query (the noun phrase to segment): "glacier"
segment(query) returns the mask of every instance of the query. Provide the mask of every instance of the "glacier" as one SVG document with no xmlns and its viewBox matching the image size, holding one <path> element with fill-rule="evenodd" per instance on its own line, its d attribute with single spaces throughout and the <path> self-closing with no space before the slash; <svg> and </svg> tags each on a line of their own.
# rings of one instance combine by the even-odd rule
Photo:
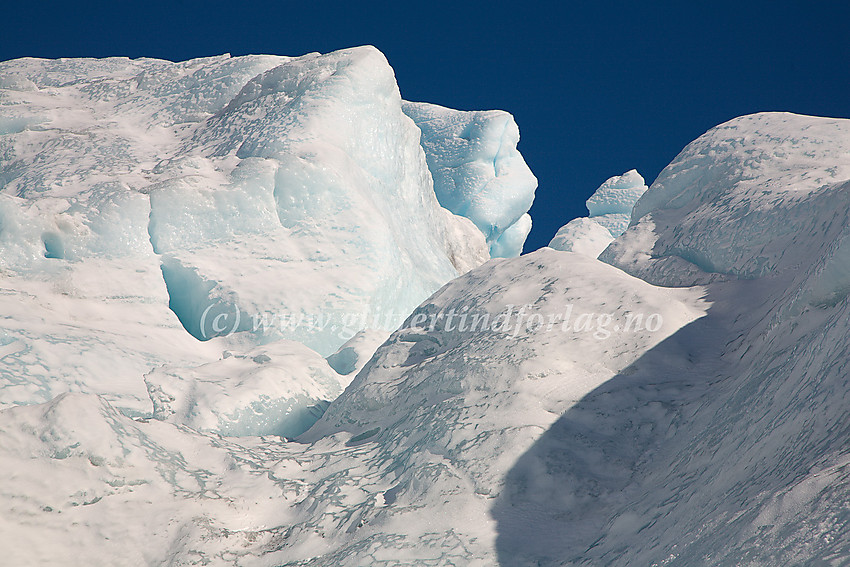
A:
<svg viewBox="0 0 850 567">
<path fill-rule="evenodd" d="M 566 223 L 547 248 L 520 256 L 537 181 L 517 152 L 517 123 L 504 111 L 467 112 L 401 99 L 392 69 L 379 51 L 366 47 L 298 57 L 222 56 L 176 63 L 150 59 L 24 59 L 0 63 L 0 542 L 6 562 L 17 565 L 419 566 L 842 565 L 849 560 L 847 464 L 848 259 L 847 251 L 850 121 L 770 112 L 741 117 L 715 127 L 686 147 L 648 188 L 636 170 L 608 179 L 587 201 L 589 216 Z"/>
<path fill-rule="evenodd" d="M 453 110 L 427 103 L 403 102 L 403 111 L 413 119 L 422 132 L 421 141 L 434 182 L 434 190 L 441 205 L 452 212 L 470 219 L 486 237 L 491 257 L 511 257 L 520 255 L 525 240 L 531 229 L 531 217 L 527 213 L 533 201 L 537 180 L 516 148 L 519 138 L 519 130 L 512 116 L 505 111 L 474 112 Z"/>
</svg>

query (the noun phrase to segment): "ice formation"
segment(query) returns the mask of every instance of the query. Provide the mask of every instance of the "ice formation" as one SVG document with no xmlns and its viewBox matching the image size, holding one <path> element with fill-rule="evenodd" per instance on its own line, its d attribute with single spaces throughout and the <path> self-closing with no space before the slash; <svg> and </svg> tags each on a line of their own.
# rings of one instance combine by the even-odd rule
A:
<svg viewBox="0 0 850 567">
<path fill-rule="evenodd" d="M 643 177 L 635 170 L 631 170 L 620 176 L 611 177 L 602 184 L 586 202 L 590 216 L 574 219 L 559 229 L 549 245 L 553 249 L 580 253 L 596 258 L 617 237 L 621 235 L 628 228 L 634 205 L 647 189 Z"/>
<path fill-rule="evenodd" d="M 224 351 L 221 359 L 192 368 L 163 366 L 150 371 L 144 378 L 152 403 L 152 418 L 188 426 L 199 431 L 212 432 L 227 436 L 247 436 L 276 435 L 289 438 L 302 434 L 321 416 L 329 403 L 339 395 L 350 380 L 334 370 L 316 353 L 303 345 L 283 339 L 245 352 Z"/>
<path fill-rule="evenodd" d="M 35 535 L 29 526 L 38 525 L 43 537 L 51 537 L 53 553 L 81 558 L 110 557 L 117 563 L 183 564 L 198 560 L 227 565 L 335 565 L 394 564 L 497 565 L 498 518 L 492 511 L 511 466 L 575 400 L 612 377 L 676 329 L 705 312 L 700 290 L 656 288 L 603 263 L 578 255 L 544 250 L 519 258 L 489 263 L 448 284 L 409 316 L 311 430 L 295 443 L 273 438 L 224 439 L 206 432 L 198 421 L 163 421 L 125 418 L 93 395 L 65 395 L 47 404 L 0 411 L 0 493 L 2 533 L 21 536 L 11 548 L 12 557 L 28 558 L 24 550 Z M 247 370 L 281 363 L 271 354 L 267 362 L 232 356 L 191 374 L 158 372 L 157 382 L 187 392 L 186 380 L 232 372 L 243 377 Z M 9 472 L 26 470 L 28 455 L 39 455 L 65 480 L 48 487 Z M 613 329 L 638 314 L 659 313 L 660 326 L 636 325 L 621 333 Z M 31 524 L 13 525 L 8 519 L 22 513 L 36 516 Z M 203 386 L 202 404 L 210 393 L 223 395 L 214 383 Z"/>
<path fill-rule="evenodd" d="M 413 119 L 422 132 L 421 142 L 434 180 L 434 189 L 441 205 L 455 214 L 470 218 L 487 239 L 491 257 L 511 257 L 521 254 L 523 244 L 531 228 L 531 218 L 527 213 L 533 201 L 537 180 L 516 148 L 519 138 L 519 130 L 512 116 L 504 111 L 471 112 L 449 109 L 432 104 L 404 102 L 403 111 Z"/>
<path fill-rule="evenodd" d="M 276 56 L 216 57 L 177 63 L 151 59 L 22 59 L 0 63 L 0 260 L 3 273 L 2 313 L 9 319 L 0 336 L 5 365 L 0 368 L 0 405 L 44 402 L 67 390 L 100 394 L 130 415 L 143 415 L 151 402 L 141 377 L 155 367 L 196 368 L 219 359 L 223 349 L 242 351 L 278 341 L 295 340 L 327 357 L 360 330 L 370 328 L 389 333 L 421 301 L 447 281 L 489 259 L 488 246 L 472 222 L 439 206 L 417 126 L 404 112 L 392 71 L 380 51 L 367 47 L 293 58 Z M 516 126 L 508 113 L 479 113 L 485 122 L 498 119 L 506 131 L 499 161 L 519 169 L 525 166 L 516 150 Z M 505 175 L 487 189 L 492 212 L 498 215 L 498 192 L 526 192 L 525 210 L 505 204 L 505 216 L 521 216 L 531 202 L 526 179 L 516 176 L 517 189 Z M 511 241 L 520 249 L 525 233 Z M 440 132 L 429 138 L 439 146 Z"/>
<path fill-rule="evenodd" d="M 653 189 L 636 203 L 630 231 L 603 255 L 605 260 L 645 279 L 677 285 L 718 279 L 727 276 L 754 278 L 782 272 L 802 271 L 813 263 L 823 263 L 815 269 L 824 274 L 824 290 L 846 286 L 841 271 L 848 193 L 843 187 L 850 175 L 850 126 L 846 120 L 802 116 L 785 113 L 764 113 L 737 118 L 714 128 L 687 146 L 654 182 Z"/>
<path fill-rule="evenodd" d="M 848 426 L 846 416 L 850 273 L 847 256 L 850 121 L 768 113 L 735 119 L 706 133 L 682 151 L 646 192 L 636 171 L 610 180 L 587 202 L 591 217 L 574 221 L 558 232 L 565 251 L 546 249 L 509 259 L 521 249 L 533 183 L 515 151 L 515 124 L 505 113 L 462 113 L 400 99 L 389 65 L 372 47 L 323 55 L 202 59 L 178 64 L 152 60 L 21 60 L 0 64 L 0 502 L 0 547 L 8 564 L 308 566 L 412 565 L 719 565 L 841 565 L 848 561 Z M 597 259 L 593 251 L 627 226 Z"/>
</svg>

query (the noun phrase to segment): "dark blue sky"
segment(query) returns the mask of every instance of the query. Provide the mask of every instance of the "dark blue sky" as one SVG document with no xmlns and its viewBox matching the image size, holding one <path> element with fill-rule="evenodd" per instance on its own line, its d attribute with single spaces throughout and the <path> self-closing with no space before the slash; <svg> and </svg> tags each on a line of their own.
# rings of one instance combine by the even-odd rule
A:
<svg viewBox="0 0 850 567">
<path fill-rule="evenodd" d="M 0 60 L 17 57 L 146 56 L 178 60 L 223 53 L 266 53 L 296 55 L 372 43 L 384 52 L 394 67 L 403 97 L 461 109 L 503 109 L 514 113 L 522 134 L 520 149 L 540 183 L 532 213 L 535 225 L 525 250 L 544 246 L 563 223 L 586 212 L 583 201 L 608 177 L 635 167 L 650 183 L 684 145 L 714 125 L 744 113 L 777 110 L 850 118 L 850 2 L 709 2 L 701 6 L 688 2 L 639 3 L 611 2 L 568 3 L 436 1 L 414 7 L 404 2 L 302 2 L 169 2 L 9 3 L 3 6 Z"/>
</svg>

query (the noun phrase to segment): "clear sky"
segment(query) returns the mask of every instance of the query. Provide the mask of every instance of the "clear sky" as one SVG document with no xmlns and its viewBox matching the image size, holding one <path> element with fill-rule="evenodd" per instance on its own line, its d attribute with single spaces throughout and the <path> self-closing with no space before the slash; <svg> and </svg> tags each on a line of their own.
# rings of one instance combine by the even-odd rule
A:
<svg viewBox="0 0 850 567">
<path fill-rule="evenodd" d="M 263 3 L 206 1 L 56 3 L 9 1 L 0 10 L 0 61 L 16 57 L 144 56 L 178 60 L 218 54 L 270 53 L 290 56 L 372 43 L 384 52 L 394 67 L 403 98 L 461 109 L 503 109 L 515 114 L 521 133 L 520 149 L 540 183 L 531 213 L 535 224 L 526 246 L 527 251 L 546 245 L 558 228 L 572 218 L 586 215 L 584 200 L 607 178 L 635 167 L 650 183 L 687 143 L 711 127 L 736 116 L 759 111 L 774 110 L 850 118 L 850 2 L 746 2 L 518 2 L 359 2 L 283 1 Z"/>
</svg>

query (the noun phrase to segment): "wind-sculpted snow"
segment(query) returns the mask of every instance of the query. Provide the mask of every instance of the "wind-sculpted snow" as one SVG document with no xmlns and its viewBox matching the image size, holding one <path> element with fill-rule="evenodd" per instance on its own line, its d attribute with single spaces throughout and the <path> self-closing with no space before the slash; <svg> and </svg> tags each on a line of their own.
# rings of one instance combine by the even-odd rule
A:
<svg viewBox="0 0 850 567">
<path fill-rule="evenodd" d="M 559 229 L 549 245 L 553 249 L 580 253 L 596 258 L 614 239 L 622 234 L 628 227 L 634 205 L 647 189 L 644 180 L 636 170 L 631 170 L 622 175 L 610 178 L 603 183 L 586 202 L 590 216 L 574 219 Z"/>
<path fill-rule="evenodd" d="M 848 493 L 847 362 L 850 358 L 847 300 L 821 306 L 800 305 L 794 274 L 774 274 L 755 280 L 716 282 L 708 285 L 709 313 L 643 354 L 632 365 L 591 392 L 561 416 L 507 474 L 507 485 L 494 511 L 499 524 L 499 559 L 503 565 L 757 565 L 771 566 L 844 564 L 850 555 L 846 534 L 850 526 L 844 504 Z"/>
<path fill-rule="evenodd" d="M 713 130 L 686 148 L 635 206 L 632 226 L 601 257 L 653 282 L 680 285 L 707 282 L 708 313 L 653 348 L 564 413 L 513 467 L 494 513 L 499 523 L 499 559 L 504 565 L 822 565 L 846 563 L 850 553 L 846 537 L 847 462 L 846 368 L 850 355 L 848 340 L 846 232 L 850 170 L 846 157 L 849 121 L 774 114 L 738 118 Z"/>
<path fill-rule="evenodd" d="M 153 406 L 153 418 L 185 425 L 199 431 L 209 431 L 228 436 L 278 435 L 284 437 L 294 437 L 306 431 L 320 417 L 330 401 L 337 397 L 349 381 L 331 369 L 319 355 L 302 345 L 284 339 L 244 353 L 225 351 L 220 360 L 189 369 L 182 367 L 161 367 L 147 374 L 145 381 Z"/>
<path fill-rule="evenodd" d="M 433 104 L 404 102 L 403 111 L 413 119 L 422 132 L 421 142 L 434 180 L 434 188 L 441 205 L 458 215 L 471 219 L 487 239 L 492 257 L 510 257 L 519 255 L 531 227 L 531 218 L 527 213 L 533 201 L 537 180 L 528 167 L 516 147 L 519 140 L 519 130 L 512 116 L 504 111 L 466 112 L 444 108 Z"/>
<path fill-rule="evenodd" d="M 398 534 L 381 546 L 401 564 L 495 565 L 494 545 L 498 529 L 490 510 L 503 489 L 505 475 L 520 454 L 574 402 L 634 361 L 635 357 L 702 313 L 699 290 L 672 290 L 656 288 L 581 255 L 544 250 L 509 261 L 492 262 L 452 282 L 414 311 L 399 331 L 395 332 L 301 441 L 315 441 L 324 448 L 332 441 L 361 448 L 371 483 L 384 488 L 379 500 L 384 507 L 370 523 L 379 525 L 382 532 Z M 311 506 L 318 509 L 345 506 L 350 510 L 373 507 L 364 481 L 349 473 L 339 476 L 336 483 L 324 482 Z M 310 565 L 365 565 L 359 546 L 365 535 L 360 535 L 335 554 L 313 560 Z M 344 493 L 358 494 L 363 504 L 349 498 L 340 503 L 338 481 L 350 486 Z M 440 547 L 451 545 L 452 553 Z"/>
<path fill-rule="evenodd" d="M 300 57 L 221 57 L 178 63 L 150 60 L 20 60 L 0 64 L 0 543 L 4 562 L 16 565 L 447 566 L 844 565 L 849 557 L 847 408 L 850 164 L 848 121 L 773 114 L 739 118 L 712 130 L 686 148 L 646 193 L 636 171 L 607 181 L 588 202 L 591 217 L 568 224 L 558 235 L 573 252 L 546 249 L 515 258 L 484 260 L 518 253 L 528 227 L 527 206 L 534 188 L 517 153 L 514 123 L 506 113 L 460 113 L 419 103 L 403 105 L 390 68 L 376 49 L 364 48 Z M 619 231 L 631 210 L 630 226 L 596 260 L 593 249 Z"/>
</svg>

